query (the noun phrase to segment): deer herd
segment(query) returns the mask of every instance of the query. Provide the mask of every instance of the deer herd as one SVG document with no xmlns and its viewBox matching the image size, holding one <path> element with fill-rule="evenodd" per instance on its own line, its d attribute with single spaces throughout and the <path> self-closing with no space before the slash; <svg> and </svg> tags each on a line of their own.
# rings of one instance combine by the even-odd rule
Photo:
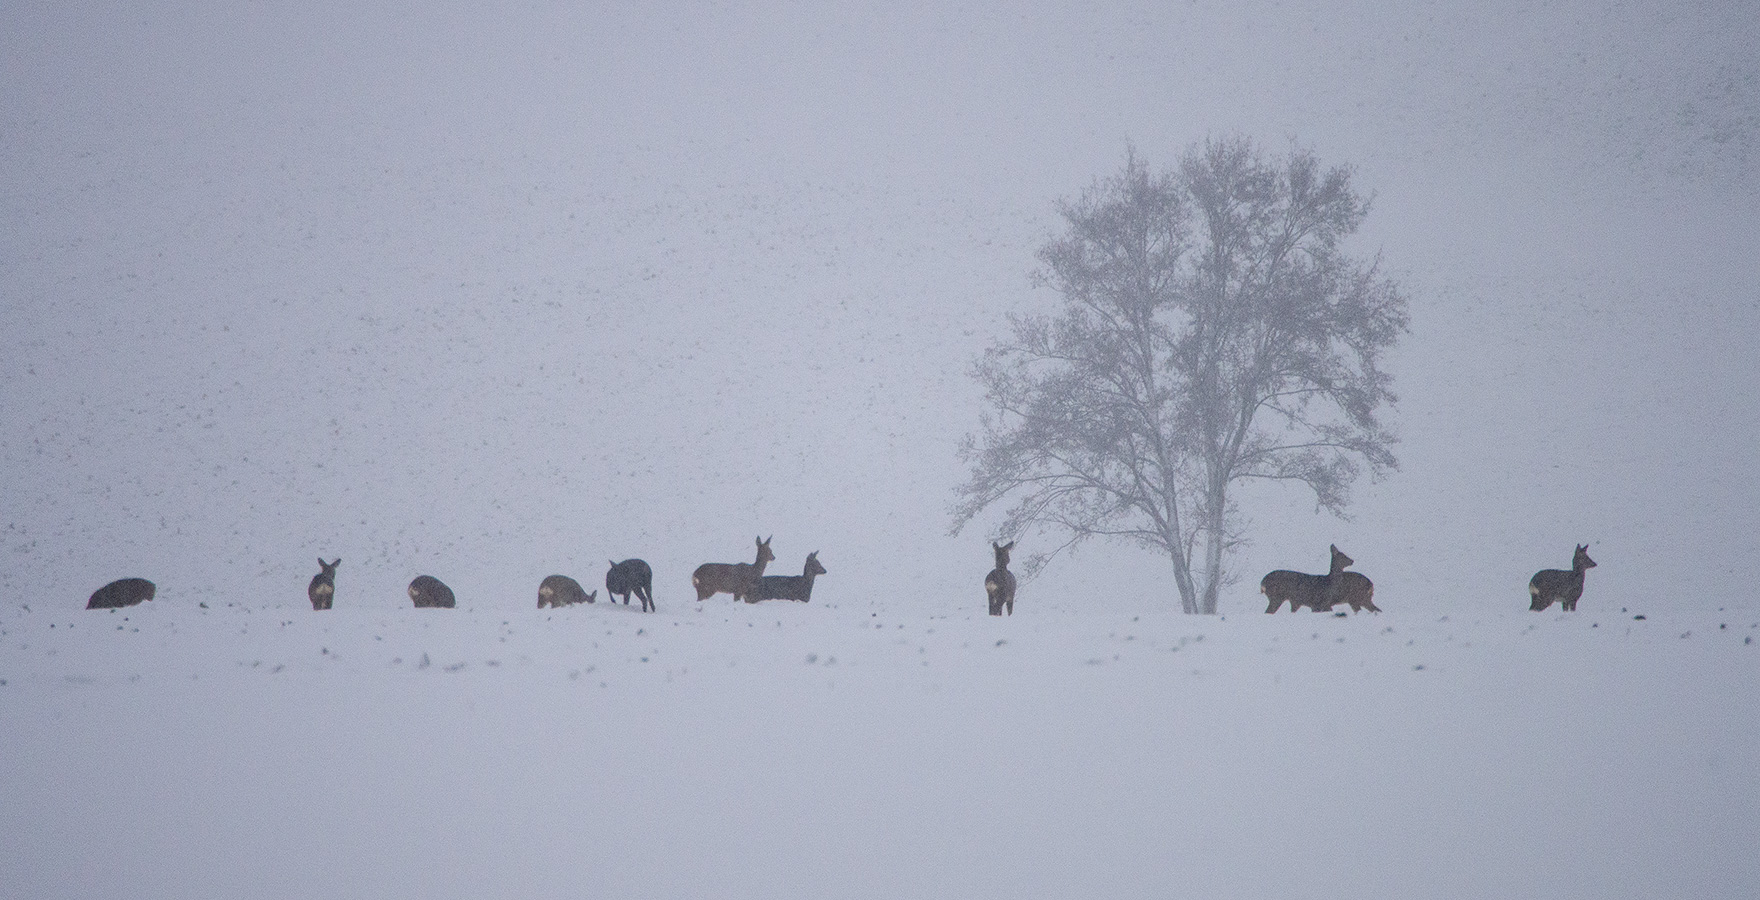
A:
<svg viewBox="0 0 1760 900">
<path fill-rule="evenodd" d="M 1322 576 L 1287 570 L 1270 571 L 1260 582 L 1260 591 L 1270 601 L 1265 613 L 1276 613 L 1286 602 L 1292 611 L 1330 612 L 1342 603 L 1353 612 L 1381 612 L 1373 601 L 1374 583 L 1361 573 L 1345 570 L 1355 562 L 1333 544 L 1329 571 Z M 817 551 L 808 554 L 800 576 L 765 575 L 766 566 L 775 559 L 768 538 L 756 538 L 756 555 L 753 563 L 704 563 L 690 577 L 699 603 L 723 592 L 748 603 L 775 600 L 810 601 L 815 577 L 828 572 L 817 560 Z M 1597 565 L 1587 554 L 1587 545 L 1577 545 L 1570 570 L 1544 569 L 1529 580 L 1530 611 L 1543 611 L 1556 602 L 1566 611 L 1574 611 L 1584 590 L 1586 570 Z M 652 570 L 645 560 L 633 558 L 611 563 L 604 580 L 608 603 L 615 603 L 619 596 L 626 607 L 634 594 L 644 612 L 655 611 Z M 995 566 L 983 579 L 988 611 L 991 616 L 1013 615 L 1017 578 L 1008 568 L 1015 541 L 1004 544 L 992 542 Z M 155 583 L 142 578 L 125 578 L 106 585 L 90 595 L 87 609 L 111 609 L 136 605 L 155 598 Z M 538 588 L 538 609 L 595 603 L 598 591 L 586 592 L 574 578 L 558 574 L 545 577 Z M 408 586 L 407 593 L 416 608 L 454 608 L 457 602 L 451 589 L 437 578 L 420 574 Z M 311 579 L 307 593 L 314 610 L 333 609 L 336 571 L 342 559 L 326 562 L 319 557 L 320 572 Z"/>
</svg>

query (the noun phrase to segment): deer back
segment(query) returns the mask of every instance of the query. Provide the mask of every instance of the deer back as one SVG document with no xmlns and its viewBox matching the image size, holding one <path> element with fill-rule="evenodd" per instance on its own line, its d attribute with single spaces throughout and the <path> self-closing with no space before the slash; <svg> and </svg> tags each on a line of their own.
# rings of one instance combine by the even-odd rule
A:
<svg viewBox="0 0 1760 900">
<path fill-rule="evenodd" d="M 1283 603 L 1288 602 L 1293 613 L 1305 606 L 1316 611 L 1327 608 L 1325 598 L 1328 576 L 1304 573 L 1288 570 L 1276 570 L 1267 574 L 1261 581 L 1261 591 L 1271 602 L 1266 613 L 1276 613 Z"/>
<path fill-rule="evenodd" d="M 138 578 L 125 578 L 110 583 L 94 592 L 88 600 L 87 609 L 119 608 L 136 605 L 142 602 L 152 600 L 156 592 L 156 586 L 149 580 Z"/>
<path fill-rule="evenodd" d="M 420 608 L 455 608 L 456 604 L 454 595 L 450 588 L 438 579 L 431 576 L 421 575 L 412 580 L 408 588 L 408 593 L 415 607 Z"/>
<path fill-rule="evenodd" d="M 558 574 L 546 577 L 541 583 L 538 594 L 538 608 L 549 606 L 554 608 L 569 605 L 594 602 L 596 592 L 590 596 L 577 581 L 568 576 Z"/>
<path fill-rule="evenodd" d="M 314 576 L 308 586 L 308 597 L 315 610 L 327 610 L 333 607 L 336 569 L 340 562 L 339 557 L 335 562 L 326 563 L 321 557 L 317 559 L 321 572 Z"/>
</svg>

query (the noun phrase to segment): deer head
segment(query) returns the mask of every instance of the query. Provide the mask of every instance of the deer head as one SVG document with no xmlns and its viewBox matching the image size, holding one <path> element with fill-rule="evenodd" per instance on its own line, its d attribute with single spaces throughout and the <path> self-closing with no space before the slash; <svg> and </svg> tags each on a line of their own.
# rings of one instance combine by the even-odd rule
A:
<svg viewBox="0 0 1760 900">
<path fill-rule="evenodd" d="M 993 542 L 993 549 L 995 556 L 995 567 L 999 569 L 1006 569 L 1010 561 L 1010 552 L 1015 545 L 1015 541 L 1010 541 L 1007 545 L 1003 545 Z"/>
</svg>

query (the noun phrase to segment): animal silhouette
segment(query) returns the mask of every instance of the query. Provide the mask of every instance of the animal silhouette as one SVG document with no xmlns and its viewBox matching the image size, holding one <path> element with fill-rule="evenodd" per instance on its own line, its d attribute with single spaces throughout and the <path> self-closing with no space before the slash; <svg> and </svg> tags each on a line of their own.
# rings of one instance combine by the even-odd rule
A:
<svg viewBox="0 0 1760 900">
<path fill-rule="evenodd" d="M 340 557 L 331 563 L 326 563 L 319 556 L 318 563 L 322 571 L 313 577 L 308 587 L 308 596 L 314 610 L 332 610 L 335 585 L 336 568 L 340 563 Z"/>
<path fill-rule="evenodd" d="M 655 606 L 652 599 L 652 570 L 645 561 L 638 558 L 632 558 L 619 562 L 611 561 L 605 579 L 609 603 L 617 596 L 621 596 L 624 606 L 628 605 L 632 592 L 641 602 L 643 611 L 655 611 Z"/>
<path fill-rule="evenodd" d="M 560 575 L 550 575 L 542 581 L 539 589 L 537 607 L 541 609 L 547 606 L 555 608 L 582 603 L 593 604 L 596 599 L 596 591 L 590 594 L 586 592 L 578 582 L 568 576 Z"/>
<path fill-rule="evenodd" d="M 1372 601 L 1373 585 L 1370 579 L 1359 573 L 1343 571 L 1355 561 L 1331 544 L 1331 565 L 1327 575 L 1315 575 L 1287 570 L 1277 570 L 1269 573 L 1261 580 L 1261 591 L 1269 600 L 1267 614 L 1276 613 L 1283 603 L 1288 602 L 1293 613 L 1305 606 L 1316 612 L 1329 611 L 1340 603 L 1347 603 L 1355 613 L 1362 611 L 1381 612 Z"/>
<path fill-rule="evenodd" d="M 760 576 L 756 581 L 753 594 L 747 597 L 748 604 L 765 600 L 777 599 L 809 602 L 815 577 L 828 572 L 817 560 L 817 550 L 806 556 L 802 576 Z"/>
<path fill-rule="evenodd" d="M 144 601 L 152 600 L 156 592 L 156 587 L 153 582 L 139 578 L 125 578 L 110 583 L 95 591 L 89 599 L 86 609 L 98 609 L 119 608 L 136 605 Z"/>
<path fill-rule="evenodd" d="M 1531 611 L 1543 611 L 1554 602 L 1560 602 L 1564 611 L 1574 611 L 1584 589 L 1586 570 L 1597 565 L 1587 554 L 1587 545 L 1577 545 L 1573 556 L 1572 569 L 1568 571 L 1552 569 L 1538 571 L 1530 580 Z"/>
<path fill-rule="evenodd" d="M 691 580 L 699 602 L 721 592 L 733 593 L 736 601 L 750 596 L 757 578 L 761 577 L 767 564 L 775 559 L 770 547 L 770 538 L 757 539 L 757 551 L 755 563 L 749 564 L 704 563 L 694 571 Z"/>
<path fill-rule="evenodd" d="M 1006 546 L 993 542 L 995 568 L 987 574 L 984 584 L 987 597 L 989 614 L 993 616 L 1003 615 L 1004 609 L 1011 617 L 1017 584 L 1014 574 L 1009 571 L 1010 553 L 1015 545 L 1015 541 L 1010 541 Z"/>
<path fill-rule="evenodd" d="M 408 593 L 416 608 L 455 608 L 456 604 L 454 595 L 450 588 L 436 578 L 421 574 L 411 582 L 408 588 Z"/>
</svg>

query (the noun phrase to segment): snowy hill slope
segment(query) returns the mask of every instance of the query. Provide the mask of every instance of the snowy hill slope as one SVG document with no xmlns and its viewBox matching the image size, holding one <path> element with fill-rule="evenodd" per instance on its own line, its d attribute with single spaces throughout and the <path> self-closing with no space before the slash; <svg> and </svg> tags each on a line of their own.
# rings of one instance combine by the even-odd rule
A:
<svg viewBox="0 0 1760 900">
<path fill-rule="evenodd" d="M 0 898 L 383 897 L 1756 896 L 1760 596 L 1755 594 L 1760 335 L 1760 33 L 1747 5 L 1190 4 L 701 4 L 223 3 L 0 5 L 0 836 Z M 1119 165 L 1128 143 L 1159 166 L 1205 135 L 1232 132 L 1350 164 L 1376 206 L 1352 251 L 1380 258 L 1412 291 L 1412 331 L 1394 356 L 1402 471 L 1358 490 L 1351 521 L 1322 517 L 1296 492 L 1243 492 L 1254 526 L 1216 619 L 1177 616 L 1164 562 L 1130 547 L 1088 546 L 1022 586 L 1016 617 L 980 616 L 990 534 L 946 535 L 958 443 L 980 414 L 966 367 L 1020 313 L 1056 303 L 1029 276 L 1063 199 Z M 774 536 L 779 573 L 816 551 L 828 569 L 810 605 L 690 603 L 689 573 L 699 562 L 749 560 L 753 535 Z M 1264 616 L 1255 584 L 1268 568 L 1321 571 L 1334 542 L 1375 579 L 1381 617 Z M 649 559 L 660 611 L 533 609 L 539 579 L 561 571 L 596 589 L 608 559 Z M 1577 615 L 1527 613 L 1526 579 L 1587 540 L 1598 562 Z M 153 578 L 158 599 L 114 614 L 80 609 L 94 588 L 123 575 Z M 314 615 L 303 596 L 317 556 L 342 558 L 335 611 Z M 446 579 L 461 609 L 411 611 L 403 589 L 417 572 Z"/>
<path fill-rule="evenodd" d="M 818 897 L 1203 896 L 1746 897 L 1760 882 L 1753 854 L 1760 793 L 1760 620 L 1729 614 L 1651 615 L 1638 622 L 1589 595 L 1578 614 L 1407 617 L 1106 615 L 1028 608 L 1005 620 L 977 614 L 897 615 L 864 603 L 672 604 L 651 615 L 604 607 L 365 611 L 341 605 L 331 614 L 238 604 L 192 610 L 158 603 L 112 613 L 13 611 L 0 620 L 0 721 L 5 724 L 0 895 L 11 897 L 470 896 Z"/>
</svg>

